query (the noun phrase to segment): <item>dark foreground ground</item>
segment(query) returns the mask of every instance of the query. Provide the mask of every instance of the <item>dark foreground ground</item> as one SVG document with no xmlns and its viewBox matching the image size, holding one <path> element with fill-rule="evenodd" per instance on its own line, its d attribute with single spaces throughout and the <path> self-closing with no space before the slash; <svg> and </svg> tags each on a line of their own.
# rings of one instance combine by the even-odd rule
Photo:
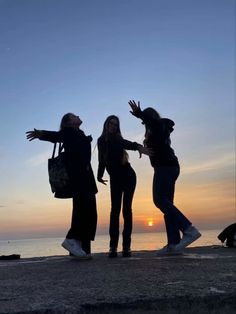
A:
<svg viewBox="0 0 236 314">
<path fill-rule="evenodd" d="M 94 254 L 93 259 L 85 261 L 77 260 L 67 256 L 59 256 L 25 259 L 21 259 L 17 261 L 0 261 L 0 313 L 45 313 L 49 314 L 72 313 L 120 313 L 124 314 L 135 313 L 228 313 L 236 313 L 236 249 L 217 247 L 199 247 L 197 248 L 188 248 L 183 256 L 169 257 L 157 257 L 154 251 L 144 251 L 134 252 L 132 258 L 122 258 L 108 259 L 105 253 Z"/>
</svg>

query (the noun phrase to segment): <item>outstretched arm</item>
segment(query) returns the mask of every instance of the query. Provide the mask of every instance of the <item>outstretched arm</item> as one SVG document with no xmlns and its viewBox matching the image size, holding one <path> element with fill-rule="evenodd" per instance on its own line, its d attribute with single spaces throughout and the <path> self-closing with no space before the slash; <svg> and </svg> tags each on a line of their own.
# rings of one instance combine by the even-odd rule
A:
<svg viewBox="0 0 236 314">
<path fill-rule="evenodd" d="M 160 128 L 159 124 L 159 121 L 155 118 L 149 115 L 144 111 L 141 110 L 140 103 L 138 100 L 137 104 L 133 99 L 131 102 L 131 99 L 128 103 L 130 106 L 132 110 L 133 111 L 130 111 L 132 115 L 136 116 L 136 117 L 141 119 L 145 125 L 154 130 L 158 130 L 158 132 Z"/>
<path fill-rule="evenodd" d="M 34 140 L 35 139 L 40 139 L 42 136 L 43 132 L 42 130 L 38 130 L 34 128 L 34 130 L 28 131 L 26 133 L 26 138 L 30 141 Z"/>
<path fill-rule="evenodd" d="M 43 140 L 44 141 L 48 141 L 54 143 L 59 142 L 63 142 L 62 133 L 59 131 L 51 131 L 41 130 L 33 129 L 35 130 L 27 131 L 26 134 L 26 138 L 30 141 L 34 140 L 35 139 Z"/>
<path fill-rule="evenodd" d="M 152 149 L 145 147 L 141 145 L 140 145 L 138 149 L 140 155 L 140 159 L 142 156 L 142 154 L 149 156 L 153 156 L 153 152 Z"/>
<path fill-rule="evenodd" d="M 124 149 L 129 150 L 138 150 L 140 158 L 142 157 L 142 153 L 143 154 L 150 156 L 152 155 L 152 151 L 149 148 L 145 147 L 142 145 L 135 142 L 132 142 L 125 139 L 122 140 L 123 147 Z"/>
</svg>

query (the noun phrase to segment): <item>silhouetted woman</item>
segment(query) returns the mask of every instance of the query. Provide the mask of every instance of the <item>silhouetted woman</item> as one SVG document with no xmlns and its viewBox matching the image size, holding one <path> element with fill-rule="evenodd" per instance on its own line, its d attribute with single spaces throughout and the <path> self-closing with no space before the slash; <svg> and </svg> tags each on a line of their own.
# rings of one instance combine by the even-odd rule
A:
<svg viewBox="0 0 236 314">
<path fill-rule="evenodd" d="M 155 205 L 163 212 L 167 234 L 167 245 L 158 251 L 158 254 L 172 254 L 179 253 L 181 250 L 201 236 L 201 234 L 173 203 L 174 199 L 175 183 L 179 175 L 180 171 L 179 161 L 171 147 L 170 134 L 173 130 L 174 122 L 169 119 L 161 118 L 158 112 L 152 108 L 147 108 L 142 111 L 140 107 L 140 103 L 136 104 L 135 101 L 129 101 L 129 104 L 132 110 L 131 113 L 142 120 L 146 129 L 144 145 L 152 150 L 152 154 L 149 159 L 154 170 L 153 185 L 153 200 Z M 183 234 L 182 240 L 180 236 L 180 230 Z"/>
<path fill-rule="evenodd" d="M 123 200 L 123 206 L 122 210 L 124 221 L 122 252 L 123 257 L 127 257 L 131 256 L 131 250 L 132 216 L 132 202 L 136 184 L 136 175 L 128 160 L 128 155 L 126 150 L 139 150 L 140 153 L 148 153 L 140 144 L 123 139 L 122 134 L 121 136 L 119 117 L 112 115 L 105 120 L 102 133 L 98 140 L 98 148 L 99 162 L 97 176 L 97 180 L 105 185 L 107 180 L 103 180 L 104 171 L 106 169 L 110 177 L 110 187 L 111 203 L 110 224 L 109 228 L 110 240 L 110 246 L 109 257 L 117 257 L 117 251 L 119 236 L 119 219 L 121 208 L 122 198 Z"/>
<path fill-rule="evenodd" d="M 82 130 L 80 130 L 80 126 L 82 123 L 80 117 L 72 113 L 67 113 L 62 118 L 59 132 L 55 131 L 35 130 L 26 132 L 27 134 L 27 139 L 32 140 L 37 139 L 54 143 L 59 142 L 63 143 L 65 154 L 65 162 L 69 177 L 71 181 L 73 198 L 72 197 L 73 203 L 71 227 L 68 232 L 66 237 L 62 244 L 62 246 L 72 254 L 78 257 L 89 257 L 91 252 L 91 240 L 94 240 L 96 231 L 97 219 L 96 199 L 95 195 L 97 191 L 96 183 L 90 163 L 91 159 L 91 146 L 92 136 L 86 136 Z"/>
</svg>

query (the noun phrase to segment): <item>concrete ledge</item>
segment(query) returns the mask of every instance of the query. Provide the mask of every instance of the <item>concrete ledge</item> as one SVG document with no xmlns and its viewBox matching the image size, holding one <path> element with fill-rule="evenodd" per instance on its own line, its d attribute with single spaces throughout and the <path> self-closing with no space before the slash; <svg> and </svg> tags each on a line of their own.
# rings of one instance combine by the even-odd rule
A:
<svg viewBox="0 0 236 314">
<path fill-rule="evenodd" d="M 138 313 L 227 313 L 236 312 L 236 250 L 217 246 L 210 247 L 187 248 L 184 255 L 180 256 L 157 257 L 154 251 L 144 251 L 134 252 L 132 258 L 121 258 L 109 259 L 105 253 L 94 254 L 92 260 L 80 260 L 66 256 L 57 256 L 26 259 L 15 261 L 0 261 L 0 314 L 13 313 L 55 314 L 66 313 Z"/>
</svg>

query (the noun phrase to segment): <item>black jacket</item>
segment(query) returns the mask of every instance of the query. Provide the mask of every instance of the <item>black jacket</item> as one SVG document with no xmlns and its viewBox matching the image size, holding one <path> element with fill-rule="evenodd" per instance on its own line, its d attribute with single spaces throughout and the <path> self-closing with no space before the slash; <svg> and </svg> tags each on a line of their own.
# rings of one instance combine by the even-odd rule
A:
<svg viewBox="0 0 236 314">
<path fill-rule="evenodd" d="M 150 162 L 153 167 L 164 166 L 179 166 L 178 160 L 173 149 L 171 147 L 170 133 L 174 130 L 173 127 L 176 124 L 172 120 L 165 118 L 155 119 L 149 116 L 145 112 L 138 110 L 134 115 L 142 120 L 146 127 L 149 133 L 148 137 L 145 143 L 147 147 L 152 149 L 153 155 L 154 156 L 150 156 Z"/>
<path fill-rule="evenodd" d="M 110 176 L 111 175 L 119 175 L 123 171 L 125 166 L 130 165 L 129 163 L 124 164 L 123 161 L 124 154 L 124 150 L 138 150 L 139 144 L 135 142 L 131 142 L 122 138 L 121 139 L 117 139 L 113 138 L 106 141 L 102 136 L 98 140 L 98 158 L 99 162 L 97 176 L 98 179 L 102 178 L 105 170 L 106 169 Z"/>
<path fill-rule="evenodd" d="M 91 160 L 91 146 L 92 136 L 87 136 L 80 129 L 70 128 L 69 127 L 57 132 L 55 131 L 49 131 L 43 130 L 40 140 L 49 141 L 53 143 L 59 142 L 63 143 L 65 154 L 65 161 L 67 170 L 71 181 L 74 194 L 75 195 L 82 193 L 93 194 L 97 194 L 97 189 L 95 180 L 93 172 L 90 164 Z"/>
</svg>

